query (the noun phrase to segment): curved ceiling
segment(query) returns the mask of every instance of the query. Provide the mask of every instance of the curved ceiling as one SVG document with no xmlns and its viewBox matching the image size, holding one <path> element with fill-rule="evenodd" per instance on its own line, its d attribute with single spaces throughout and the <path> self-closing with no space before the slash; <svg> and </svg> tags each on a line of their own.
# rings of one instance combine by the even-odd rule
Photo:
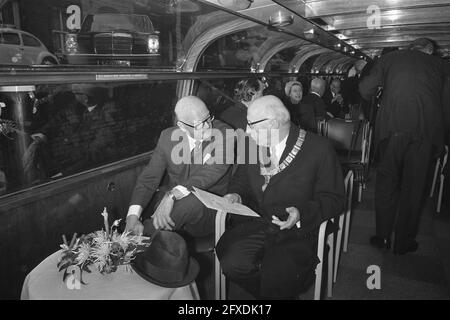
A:
<svg viewBox="0 0 450 320">
<path fill-rule="evenodd" d="M 274 32 L 258 50 L 259 61 L 253 61 L 252 69 L 262 72 L 271 57 L 282 50 L 291 47 L 296 48 L 296 54 L 290 65 L 290 70 L 299 70 L 301 64 L 314 55 L 318 56 L 313 65 L 313 70 L 333 72 L 342 72 L 349 68 L 356 59 L 378 56 L 383 49 L 392 47 L 405 48 L 416 38 L 426 37 L 435 41 L 442 56 L 450 58 L 450 0 L 369 0 L 197 0 L 199 1 L 238 19 L 233 23 L 222 21 L 227 28 L 221 29 L 218 16 L 213 18 L 215 28 L 202 35 L 203 41 L 195 40 L 196 52 L 214 38 L 214 34 L 228 34 L 232 31 L 245 29 L 244 19 L 260 25 Z M 277 16 L 291 17 L 292 22 L 282 25 L 274 25 L 270 22 Z M 187 63 L 191 70 L 195 63 Z M 224 20 L 232 19 L 221 16 Z"/>
<path fill-rule="evenodd" d="M 282 3 L 302 3 L 304 8 L 301 12 L 305 18 L 317 22 L 326 30 L 336 35 L 347 43 L 361 50 L 369 56 L 377 55 L 383 48 L 390 47 L 406 48 L 412 40 L 421 37 L 426 37 L 435 41 L 441 54 L 445 57 L 449 57 L 450 45 L 450 0 L 359 0 L 355 1 L 343 0 L 310 0 L 294 1 L 276 1 Z"/>
</svg>

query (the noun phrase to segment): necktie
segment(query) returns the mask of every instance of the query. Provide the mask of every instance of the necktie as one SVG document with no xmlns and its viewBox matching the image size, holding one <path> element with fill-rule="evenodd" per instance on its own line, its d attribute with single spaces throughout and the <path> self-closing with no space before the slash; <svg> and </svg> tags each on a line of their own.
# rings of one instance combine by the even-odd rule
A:
<svg viewBox="0 0 450 320">
<path fill-rule="evenodd" d="M 271 163 L 271 167 L 272 169 L 278 166 L 279 162 L 278 158 L 276 154 L 276 150 L 275 147 L 273 147 L 269 149 L 269 154 Z"/>
<path fill-rule="evenodd" d="M 195 164 L 202 164 L 202 142 L 198 140 L 196 140 L 195 143 L 195 145 L 191 153 L 192 163 Z"/>
</svg>

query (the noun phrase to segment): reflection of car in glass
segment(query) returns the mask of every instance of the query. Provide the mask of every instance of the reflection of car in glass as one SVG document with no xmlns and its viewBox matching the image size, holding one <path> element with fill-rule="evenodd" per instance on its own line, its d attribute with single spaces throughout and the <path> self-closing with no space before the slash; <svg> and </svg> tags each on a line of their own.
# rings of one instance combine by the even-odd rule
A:
<svg viewBox="0 0 450 320">
<path fill-rule="evenodd" d="M 38 65 L 40 64 L 51 65 L 58 64 L 58 59 L 48 51 L 44 44 L 37 38 L 31 34 L 22 30 L 10 28 L 0 28 L 0 64 Z"/>
<path fill-rule="evenodd" d="M 159 49 L 159 31 L 155 31 L 152 23 L 149 17 L 145 15 L 105 13 L 86 16 L 79 32 L 66 34 L 65 39 L 64 58 L 68 64 L 104 64 L 108 65 L 112 64 L 117 65 L 146 65 L 157 64 L 160 58 Z"/>
</svg>

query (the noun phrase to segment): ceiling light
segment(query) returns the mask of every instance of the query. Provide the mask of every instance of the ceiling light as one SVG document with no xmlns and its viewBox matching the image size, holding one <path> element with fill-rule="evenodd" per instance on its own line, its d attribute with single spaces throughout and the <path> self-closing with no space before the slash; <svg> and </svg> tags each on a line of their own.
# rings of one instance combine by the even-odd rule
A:
<svg viewBox="0 0 450 320">
<path fill-rule="evenodd" d="M 314 39 L 316 37 L 315 32 L 315 31 L 313 28 L 305 31 L 304 30 L 304 34 L 305 38 L 311 40 L 309 39 Z"/>
<path fill-rule="evenodd" d="M 397 20 L 401 17 L 401 13 L 403 13 L 399 10 L 392 10 L 391 12 L 390 10 L 386 16 L 391 22 L 395 22 Z"/>
<path fill-rule="evenodd" d="M 288 15 L 280 11 L 278 11 L 278 13 L 274 16 L 272 17 L 271 15 L 269 18 L 269 25 L 276 27 L 283 27 L 292 24 L 294 20 L 294 16 L 292 15 Z"/>
<path fill-rule="evenodd" d="M 249 8 L 254 1 L 255 0 L 217 0 L 218 3 L 223 6 L 229 9 L 236 10 L 244 10 Z"/>
</svg>

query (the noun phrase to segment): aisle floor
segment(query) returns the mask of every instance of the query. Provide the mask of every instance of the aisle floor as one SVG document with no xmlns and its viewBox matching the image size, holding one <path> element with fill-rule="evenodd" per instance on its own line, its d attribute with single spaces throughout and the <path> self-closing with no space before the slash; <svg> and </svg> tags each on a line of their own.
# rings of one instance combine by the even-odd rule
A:
<svg viewBox="0 0 450 320">
<path fill-rule="evenodd" d="M 419 248 L 416 252 L 403 255 L 395 255 L 390 251 L 384 252 L 369 245 L 369 237 L 375 233 L 374 191 L 375 175 L 374 170 L 363 193 L 362 203 L 354 202 L 354 206 L 349 243 L 347 253 L 342 253 L 337 280 L 333 288 L 332 300 L 397 300 L 406 299 L 417 300 L 440 299 L 450 300 L 450 206 L 445 204 L 440 215 L 435 212 L 436 198 L 428 198 L 422 215 L 418 237 Z M 202 298 L 214 299 L 214 275 L 210 273 L 201 277 L 199 287 Z M 368 289 L 367 282 L 372 273 L 368 273 L 367 267 L 374 265 L 380 267 L 380 289 Z M 252 299 L 252 297 L 235 285 L 231 284 L 228 288 L 228 298 L 233 300 Z M 202 257 L 202 265 L 209 264 L 208 269 L 213 267 L 213 253 Z M 309 292 L 303 296 L 304 300 L 312 298 L 313 287 Z"/>
</svg>

